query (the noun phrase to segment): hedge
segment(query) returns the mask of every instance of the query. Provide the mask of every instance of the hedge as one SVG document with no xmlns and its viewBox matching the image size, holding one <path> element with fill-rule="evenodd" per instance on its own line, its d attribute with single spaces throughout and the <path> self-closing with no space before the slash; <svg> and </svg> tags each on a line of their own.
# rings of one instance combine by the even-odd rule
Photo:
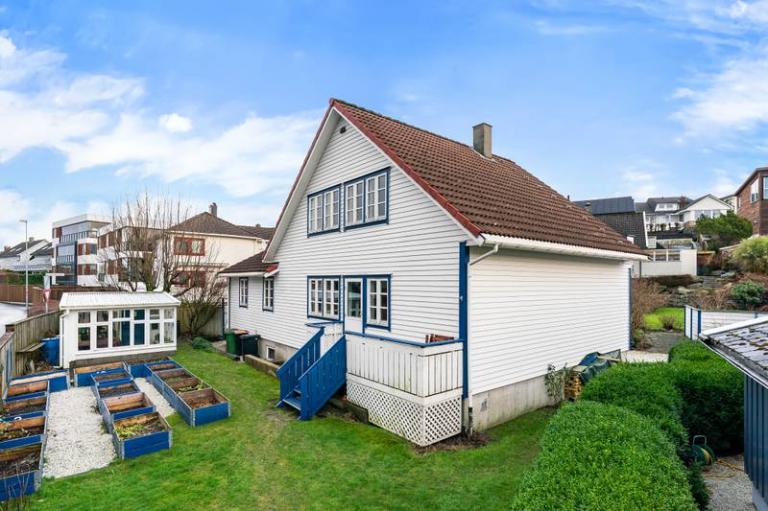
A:
<svg viewBox="0 0 768 511">
<path fill-rule="evenodd" d="M 613 510 L 620 509 L 647 510 L 697 510 L 690 491 L 685 469 L 668 437 L 649 419 L 629 410 L 616 406 L 583 400 L 577 403 L 563 406 L 550 422 L 541 441 L 542 449 L 531 470 L 523 480 L 520 491 L 512 502 L 511 509 L 516 510 L 567 509 Z"/>
<path fill-rule="evenodd" d="M 682 422 L 691 436 L 700 435 L 706 436 L 708 444 L 718 455 L 742 452 L 743 446 L 743 393 L 744 377 L 739 371 L 698 342 L 684 342 L 674 347 L 670 354 L 670 364 L 674 380 L 683 397 Z"/>
<path fill-rule="evenodd" d="M 601 373 L 590 381 L 583 390 L 580 398 L 623 407 L 638 413 L 651 419 L 664 431 L 678 448 L 685 446 L 688 442 L 688 435 L 681 420 L 684 399 L 675 384 L 667 364 L 652 364 L 619 364 Z"/>
</svg>

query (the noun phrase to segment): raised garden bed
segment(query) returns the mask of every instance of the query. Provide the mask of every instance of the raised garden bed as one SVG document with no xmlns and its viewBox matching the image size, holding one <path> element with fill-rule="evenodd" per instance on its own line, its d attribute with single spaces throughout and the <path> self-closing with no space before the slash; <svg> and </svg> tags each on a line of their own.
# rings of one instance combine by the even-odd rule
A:
<svg viewBox="0 0 768 511">
<path fill-rule="evenodd" d="M 9 402 L 21 399 L 25 399 L 33 397 L 39 397 L 47 394 L 49 390 L 49 381 L 47 380 L 34 382 L 9 385 L 6 391 L 5 401 Z"/>
<path fill-rule="evenodd" d="M 230 416 L 231 412 L 230 404 L 228 399 L 210 387 L 201 390 L 179 393 L 177 399 L 172 403 L 177 410 L 187 423 L 193 426 L 198 426 L 206 424 L 226 418 Z"/>
<path fill-rule="evenodd" d="M 27 418 L 12 421 L 0 422 L 0 449 L 6 449 L 24 446 L 37 443 L 45 444 L 46 431 L 47 425 L 47 417 L 43 416 Z"/>
<path fill-rule="evenodd" d="M 106 374 L 120 372 L 128 372 L 127 365 L 123 362 L 113 362 L 102 364 L 82 367 L 74 369 L 74 381 L 76 386 L 91 386 L 94 382 L 93 377 Z"/>
<path fill-rule="evenodd" d="M 176 379 L 166 382 L 167 384 L 174 392 L 179 393 L 188 392 L 208 388 L 208 385 L 196 377 L 192 376 L 189 377 Z"/>
<path fill-rule="evenodd" d="M 136 378 L 141 377 L 149 377 L 150 371 L 154 370 L 157 371 L 181 367 L 176 362 L 167 358 L 165 359 L 157 360 L 149 362 L 134 364 L 130 367 L 131 374 Z"/>
<path fill-rule="evenodd" d="M 98 401 L 109 397 L 139 392 L 138 388 L 132 380 L 128 381 L 118 380 L 116 381 L 106 382 L 97 386 L 93 386 L 93 391 L 97 398 Z"/>
<path fill-rule="evenodd" d="M 158 412 L 143 414 L 114 421 L 113 440 L 118 456 L 122 459 L 130 458 L 170 448 L 172 443 L 171 428 Z"/>
<path fill-rule="evenodd" d="M 111 381 L 122 380 L 131 380 L 132 378 L 131 374 L 126 371 L 116 371 L 103 374 L 96 375 L 92 377 L 94 384 L 98 385 L 98 384 Z"/>
<path fill-rule="evenodd" d="M 43 443 L 38 443 L 17 448 L 0 450 L 0 501 L 4 501 L 33 493 L 39 488 L 42 479 Z"/>
<path fill-rule="evenodd" d="M 114 426 L 114 421 L 139 415 L 154 412 L 156 408 L 143 392 L 138 393 L 126 394 L 113 397 L 109 397 L 99 401 L 98 406 L 108 430 L 112 433 Z"/>
<path fill-rule="evenodd" d="M 49 392 L 56 392 L 66 390 L 69 388 L 69 373 L 65 370 L 55 370 L 44 372 L 31 374 L 24 376 L 12 379 L 10 385 L 29 383 L 41 381 L 45 380 L 49 381 Z"/>
<path fill-rule="evenodd" d="M 181 379 L 193 377 L 194 376 L 185 369 L 178 367 L 180 368 L 161 370 L 150 370 L 149 380 L 153 385 L 168 401 L 172 402 L 175 398 L 175 391 L 170 387 L 170 383 Z"/>
<path fill-rule="evenodd" d="M 15 400 L 3 403 L 0 409 L 0 419 L 4 421 L 27 417 L 44 415 L 48 409 L 48 394 L 40 396 Z"/>
</svg>

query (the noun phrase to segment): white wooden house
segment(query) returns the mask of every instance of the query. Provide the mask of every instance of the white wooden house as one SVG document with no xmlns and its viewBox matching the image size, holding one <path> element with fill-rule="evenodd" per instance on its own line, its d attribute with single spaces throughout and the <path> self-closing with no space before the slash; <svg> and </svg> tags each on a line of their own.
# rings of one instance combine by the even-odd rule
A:
<svg viewBox="0 0 768 511">
<path fill-rule="evenodd" d="M 221 272 L 229 278 L 229 326 L 262 335 L 261 356 L 285 362 L 281 368 L 281 403 L 300 409 L 302 418 L 308 418 L 345 383 L 348 400 L 368 409 L 370 421 L 424 446 L 468 429 L 484 429 L 549 403 L 543 380 L 549 365 L 577 364 L 589 352 L 615 352 L 628 349 L 630 340 L 630 269 L 632 261 L 646 259 L 639 248 L 509 160 L 491 152 L 491 127 L 485 123 L 475 127 L 473 145 L 463 144 L 338 100 L 332 100 L 284 207 L 268 249 Z"/>
<path fill-rule="evenodd" d="M 63 294 L 59 306 L 62 313 L 60 317 L 60 365 L 65 368 L 117 360 L 157 358 L 173 354 L 177 346 L 177 311 L 180 301 L 168 293 L 152 292 L 81 292 Z"/>
</svg>

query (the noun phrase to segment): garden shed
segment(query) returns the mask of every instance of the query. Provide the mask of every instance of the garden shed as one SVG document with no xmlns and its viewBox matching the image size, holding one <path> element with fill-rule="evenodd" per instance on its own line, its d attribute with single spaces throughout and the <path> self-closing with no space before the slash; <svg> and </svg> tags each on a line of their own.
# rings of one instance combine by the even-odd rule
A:
<svg viewBox="0 0 768 511">
<path fill-rule="evenodd" d="M 60 363 L 63 367 L 78 366 L 94 363 L 118 360 L 145 359 L 168 355 L 175 352 L 177 344 L 177 323 L 179 300 L 168 293 L 160 292 L 78 292 L 63 294 L 60 303 L 60 328 L 61 342 Z"/>
</svg>

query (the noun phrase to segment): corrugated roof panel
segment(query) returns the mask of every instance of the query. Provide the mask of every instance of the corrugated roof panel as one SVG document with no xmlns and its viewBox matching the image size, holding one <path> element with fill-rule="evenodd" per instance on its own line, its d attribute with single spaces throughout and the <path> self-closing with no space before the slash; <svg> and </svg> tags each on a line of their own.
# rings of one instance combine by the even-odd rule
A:
<svg viewBox="0 0 768 511">
<path fill-rule="evenodd" d="M 69 292 L 63 294 L 59 306 L 60 309 L 76 309 L 126 307 L 176 306 L 180 304 L 179 300 L 168 293 L 162 292 L 138 292 L 134 293 L 124 292 Z"/>
</svg>

